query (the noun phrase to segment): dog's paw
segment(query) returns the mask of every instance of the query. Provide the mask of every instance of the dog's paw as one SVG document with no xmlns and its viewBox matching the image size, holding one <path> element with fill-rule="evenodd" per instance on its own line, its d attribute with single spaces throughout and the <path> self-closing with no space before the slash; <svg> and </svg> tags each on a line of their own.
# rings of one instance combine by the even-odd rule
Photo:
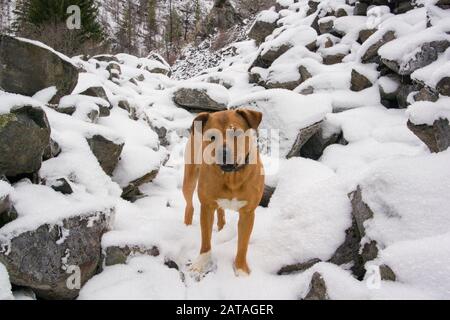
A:
<svg viewBox="0 0 450 320">
<path fill-rule="evenodd" d="M 204 278 L 207 274 L 215 270 L 215 265 L 211 255 L 211 252 L 207 252 L 209 253 L 202 254 L 190 265 L 188 269 L 189 273 L 193 279 L 194 278 L 197 282 Z"/>
<path fill-rule="evenodd" d="M 237 278 L 238 277 L 246 277 L 250 276 L 251 272 L 250 268 L 246 265 L 238 267 L 237 267 L 235 263 L 233 266 L 234 272 Z"/>
</svg>

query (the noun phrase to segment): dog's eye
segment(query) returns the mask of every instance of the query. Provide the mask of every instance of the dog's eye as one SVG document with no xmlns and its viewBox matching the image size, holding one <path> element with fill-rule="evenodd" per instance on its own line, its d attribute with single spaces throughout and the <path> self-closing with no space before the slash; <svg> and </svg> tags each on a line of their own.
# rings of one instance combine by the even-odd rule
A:
<svg viewBox="0 0 450 320">
<path fill-rule="evenodd" d="M 211 136 L 210 139 L 211 142 L 213 142 L 217 139 L 216 138 L 215 136 Z"/>
</svg>

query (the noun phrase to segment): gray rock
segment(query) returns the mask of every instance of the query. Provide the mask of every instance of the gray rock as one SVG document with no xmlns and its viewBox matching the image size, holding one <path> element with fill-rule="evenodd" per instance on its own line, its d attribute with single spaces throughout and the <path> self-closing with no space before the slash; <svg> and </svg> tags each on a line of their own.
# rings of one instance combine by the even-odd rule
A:
<svg viewBox="0 0 450 320">
<path fill-rule="evenodd" d="M 319 122 L 308 127 L 301 129 L 292 147 L 287 156 L 288 159 L 293 157 L 297 157 L 300 156 L 302 147 L 317 133 L 321 130 L 322 122 Z"/>
<path fill-rule="evenodd" d="M 396 61 L 385 59 L 380 59 L 384 64 L 392 70 L 401 75 L 410 75 L 415 71 L 428 65 L 437 60 L 439 54 L 443 52 L 450 46 L 450 42 L 446 40 L 441 41 L 435 41 L 424 43 L 421 46 L 419 51 L 405 63 L 401 65 Z"/>
<path fill-rule="evenodd" d="M 331 33 L 333 29 L 334 25 L 334 21 L 330 19 L 324 22 L 318 22 L 318 30 L 320 34 L 322 34 Z"/>
<path fill-rule="evenodd" d="M 354 218 L 361 238 L 365 237 L 365 230 L 364 223 L 368 220 L 373 218 L 373 212 L 362 199 L 362 189 L 358 186 L 356 191 L 349 194 L 349 197 L 351 201 L 352 209 L 352 215 Z"/>
<path fill-rule="evenodd" d="M 1 243 L 0 260 L 6 267 L 9 273 L 11 281 L 14 285 L 32 288 L 38 297 L 46 299 L 75 299 L 79 293 L 78 289 L 69 289 L 67 284 L 74 272 L 66 267 L 73 266 L 79 266 L 81 273 L 81 285 L 85 284 L 96 272 L 101 261 L 101 237 L 109 228 L 110 215 L 113 214 L 113 208 L 104 212 L 97 212 L 87 215 L 73 217 L 63 220 L 62 226 L 51 225 L 45 224 L 33 231 L 25 232 L 14 237 L 7 243 Z M 69 230 L 67 234 L 63 234 L 63 230 Z"/>
<path fill-rule="evenodd" d="M 87 139 L 87 141 L 91 150 L 98 160 L 100 165 L 107 175 L 112 176 L 112 175 L 119 161 L 121 153 L 123 149 L 124 144 L 117 144 L 111 141 L 100 135 L 95 135 L 91 138 Z"/>
<path fill-rule="evenodd" d="M 267 185 L 265 185 L 262 200 L 261 198 L 260 206 L 267 208 L 269 205 L 271 198 L 273 195 L 275 191 L 275 188 Z"/>
<path fill-rule="evenodd" d="M 448 76 L 446 76 L 439 81 L 436 86 L 437 91 L 442 95 L 446 96 L 450 96 L 450 77 Z"/>
<path fill-rule="evenodd" d="M 412 1 L 407 0 L 409 1 L 396 1 L 398 2 L 396 6 L 393 11 L 394 14 L 400 14 L 405 13 L 415 8 L 415 7 L 412 2 Z"/>
<path fill-rule="evenodd" d="M 354 10 L 354 15 L 357 16 L 366 16 L 367 14 L 368 5 L 369 4 L 359 1 L 355 3 Z"/>
<path fill-rule="evenodd" d="M 351 76 L 351 86 L 350 90 L 358 92 L 361 91 L 370 87 L 372 87 L 373 84 L 370 82 L 368 78 L 358 72 L 354 69 L 352 69 Z"/>
<path fill-rule="evenodd" d="M 131 182 L 123 189 L 122 198 L 129 201 L 134 202 L 143 196 L 143 195 L 138 188 L 144 184 L 152 182 L 155 179 L 159 172 L 159 168 L 158 170 L 154 170 L 148 173 L 142 177 L 135 180 Z"/>
<path fill-rule="evenodd" d="M 87 89 L 83 92 L 79 94 L 84 95 L 85 95 L 93 97 L 97 97 L 102 99 L 109 103 L 108 107 L 102 106 L 104 105 L 99 105 L 99 117 L 107 117 L 110 115 L 110 111 L 112 108 L 111 104 L 103 87 L 91 87 Z"/>
<path fill-rule="evenodd" d="M 56 157 L 61 153 L 61 149 L 58 143 L 52 139 L 50 137 L 50 142 L 48 146 L 45 148 L 43 156 L 43 160 L 45 161 Z"/>
<path fill-rule="evenodd" d="M 159 249 L 155 246 L 148 248 L 137 246 L 129 246 L 127 245 L 122 247 L 116 246 L 109 247 L 104 250 L 104 264 L 106 267 L 121 264 L 125 264 L 130 256 L 137 255 L 146 255 L 156 257 L 160 255 Z"/>
<path fill-rule="evenodd" d="M 304 145 L 301 150 L 300 155 L 301 157 L 315 160 L 319 160 L 323 154 L 324 150 L 330 145 L 335 144 L 347 145 L 348 143 L 344 138 L 342 133 L 333 134 L 327 138 L 323 137 L 323 132 L 321 128 L 317 133 L 312 136 Z"/>
<path fill-rule="evenodd" d="M 342 8 L 340 8 L 336 11 L 335 16 L 337 17 L 341 17 L 348 16 L 348 14 L 346 10 Z"/>
<path fill-rule="evenodd" d="M 338 53 L 336 54 L 323 56 L 323 64 L 327 65 L 331 65 L 341 63 L 344 58 L 346 57 L 346 54 Z"/>
<path fill-rule="evenodd" d="M 59 178 L 61 179 L 57 179 L 51 186 L 52 189 L 65 195 L 68 195 L 73 193 L 73 190 L 69 182 L 64 178 Z"/>
<path fill-rule="evenodd" d="M 305 300 L 329 300 L 329 296 L 328 296 L 326 284 L 323 278 L 320 273 L 316 272 L 312 275 L 311 281 L 309 286 L 309 290 L 304 299 Z"/>
<path fill-rule="evenodd" d="M 181 88 L 174 93 L 173 99 L 176 105 L 189 111 L 197 111 L 204 112 L 211 111 L 209 112 L 222 111 L 227 110 L 227 106 L 218 102 L 214 100 L 207 94 L 206 90 L 193 89 L 187 88 Z"/>
<path fill-rule="evenodd" d="M 10 177 L 26 174 L 31 174 L 37 172 L 41 167 L 44 152 L 50 142 L 50 127 L 45 112 L 40 108 L 35 108 L 30 106 L 12 108 L 9 114 L 0 114 L 0 173 Z"/>
<path fill-rule="evenodd" d="M 69 95 L 77 85 L 78 77 L 78 69 L 72 64 L 51 51 L 40 46 L 5 35 L 0 35 L 0 87 L 8 92 L 31 96 L 44 89 L 55 85 L 57 89 L 57 94 L 52 98 L 52 103 L 57 103 L 62 96 Z"/>
<path fill-rule="evenodd" d="M 131 106 L 129 102 L 126 100 L 122 100 L 118 102 L 118 107 L 128 112 L 131 119 L 135 120 L 139 119 L 137 117 L 137 111 L 135 107 Z"/>
<path fill-rule="evenodd" d="M 409 95 L 414 92 L 416 92 L 420 90 L 420 85 L 416 84 L 402 84 L 399 89 L 397 96 L 398 107 L 401 108 L 406 108 L 411 104 L 408 100 Z"/>
<path fill-rule="evenodd" d="M 361 45 L 362 44 L 369 38 L 378 30 L 374 29 L 364 29 L 359 32 L 358 41 Z"/>
<path fill-rule="evenodd" d="M 378 54 L 378 50 L 385 44 L 395 39 L 395 32 L 393 31 L 387 31 L 380 40 L 368 48 L 361 58 L 361 62 L 364 63 L 377 63 L 379 64 L 381 60 L 380 56 Z"/>
<path fill-rule="evenodd" d="M 101 62 L 106 62 L 108 63 L 113 62 L 120 63 L 118 58 L 117 57 L 112 55 L 108 55 L 104 54 L 105 55 L 97 55 L 92 58 L 95 59 Z"/>
<path fill-rule="evenodd" d="M 332 257 L 328 262 L 338 265 L 352 264 L 351 270 L 353 274 L 358 279 L 363 280 L 365 273 L 364 262 L 363 258 L 360 253 L 360 249 L 361 235 L 358 228 L 356 223 L 356 219 L 352 216 L 352 226 L 346 230 L 346 235 L 344 243 L 340 245 Z"/>
<path fill-rule="evenodd" d="M 322 261 L 319 259 L 313 259 L 303 263 L 297 263 L 292 265 L 288 265 L 281 268 L 277 273 L 279 275 L 288 275 L 296 273 L 303 272 L 307 270 L 313 266 Z"/>
<path fill-rule="evenodd" d="M 394 272 L 389 266 L 385 265 L 381 265 L 380 267 L 380 271 L 381 279 L 387 281 L 396 281 L 396 276 Z"/>
<path fill-rule="evenodd" d="M 256 20 L 250 30 L 248 34 L 249 38 L 254 39 L 258 45 L 262 43 L 263 43 L 267 36 L 271 35 L 273 31 L 277 28 L 277 26 L 276 22 L 274 23 L 270 23 L 263 21 Z"/>
<path fill-rule="evenodd" d="M 377 258 L 379 251 L 378 247 L 377 242 L 372 240 L 372 241 L 365 243 L 362 248 L 361 253 L 362 260 L 364 264 L 369 261 L 371 261 Z"/>
<path fill-rule="evenodd" d="M 7 196 L 0 197 L 0 228 L 9 223 L 15 220 L 18 216 L 17 212 L 14 207 L 8 194 Z"/>
<path fill-rule="evenodd" d="M 304 66 L 300 66 L 298 69 L 299 75 L 298 80 L 286 82 L 273 82 L 269 81 L 265 83 L 264 87 L 271 89 L 280 88 L 289 90 L 293 90 L 306 80 L 312 77 L 312 76 L 309 72 Z"/>
<path fill-rule="evenodd" d="M 425 86 L 418 92 L 418 93 L 414 95 L 414 100 L 417 101 L 427 101 L 436 102 L 439 98 L 439 94 L 432 89 L 432 88 Z"/>
<path fill-rule="evenodd" d="M 119 64 L 115 62 L 110 62 L 107 67 L 106 69 L 110 74 L 109 80 L 112 81 L 116 80 L 117 81 L 122 73 L 120 64 Z"/>
<path fill-rule="evenodd" d="M 421 140 L 427 145 L 431 152 L 436 153 L 444 151 L 448 149 L 450 145 L 450 128 L 448 119 L 439 119 L 434 122 L 432 126 L 426 125 L 416 125 L 409 121 L 408 122 L 408 128 Z"/>
</svg>

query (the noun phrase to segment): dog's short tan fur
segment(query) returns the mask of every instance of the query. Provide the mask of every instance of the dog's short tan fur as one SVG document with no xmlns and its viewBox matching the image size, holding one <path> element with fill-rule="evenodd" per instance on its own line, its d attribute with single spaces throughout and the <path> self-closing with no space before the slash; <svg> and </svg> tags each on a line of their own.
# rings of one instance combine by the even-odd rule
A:
<svg viewBox="0 0 450 320">
<path fill-rule="evenodd" d="M 258 153 L 256 153 L 256 162 L 245 165 L 238 171 L 225 173 L 217 163 L 207 164 L 203 161 L 199 164 L 185 163 L 183 191 L 187 204 L 185 214 L 185 225 L 191 225 L 194 211 L 192 199 L 198 181 L 198 194 L 201 204 L 201 228 L 202 240 L 199 260 L 204 261 L 205 257 L 209 257 L 211 249 L 211 240 L 214 221 L 214 214 L 217 210 L 219 231 L 225 226 L 225 213 L 221 206 L 233 207 L 239 211 L 238 236 L 238 242 L 237 253 L 234 264 L 236 274 L 250 274 L 250 269 L 247 263 L 247 250 L 255 219 L 255 211 L 261 200 L 264 188 L 264 178 L 263 167 Z M 194 120 L 203 122 L 203 132 L 212 129 L 219 130 L 225 138 L 227 129 L 241 129 L 245 132 L 250 129 L 257 129 L 262 119 L 262 113 L 248 110 L 221 111 L 213 114 L 202 113 Z M 234 161 L 245 164 L 245 158 L 249 154 L 251 142 L 247 141 L 245 148 L 245 154 L 234 152 Z M 186 159 L 194 159 L 193 132 L 186 150 Z M 193 266 L 194 271 L 202 272 L 201 261 L 200 265 Z M 202 150 L 212 142 L 205 141 L 199 150 Z M 224 138 L 224 144 L 228 143 Z"/>
</svg>

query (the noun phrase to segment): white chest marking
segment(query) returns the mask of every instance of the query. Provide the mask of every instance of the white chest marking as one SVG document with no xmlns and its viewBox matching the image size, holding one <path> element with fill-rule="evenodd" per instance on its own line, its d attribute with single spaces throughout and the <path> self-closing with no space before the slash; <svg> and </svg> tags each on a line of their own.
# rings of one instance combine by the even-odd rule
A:
<svg viewBox="0 0 450 320">
<path fill-rule="evenodd" d="M 225 210 L 229 210 L 238 211 L 242 208 L 246 206 L 248 202 L 246 201 L 240 201 L 236 198 L 231 200 L 227 199 L 218 199 L 217 202 L 220 208 L 224 209 Z"/>
</svg>

